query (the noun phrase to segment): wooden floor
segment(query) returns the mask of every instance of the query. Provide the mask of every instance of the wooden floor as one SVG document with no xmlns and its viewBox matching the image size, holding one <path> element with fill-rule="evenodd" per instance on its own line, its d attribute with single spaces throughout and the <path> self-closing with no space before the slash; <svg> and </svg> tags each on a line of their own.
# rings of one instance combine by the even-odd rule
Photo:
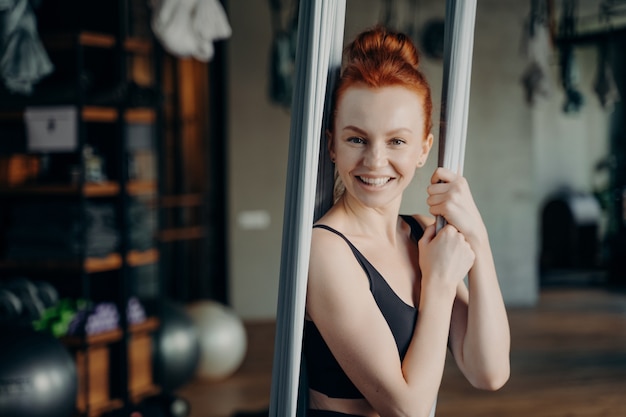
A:
<svg viewBox="0 0 626 417">
<path fill-rule="evenodd" d="M 511 379 L 504 388 L 497 392 L 482 392 L 471 387 L 463 378 L 450 358 L 447 362 L 438 402 L 437 417 L 626 417 L 626 293 L 596 289 L 552 289 L 542 291 L 539 304 L 535 307 L 526 309 L 509 309 L 512 338 L 511 364 L 512 368 Z M 274 326 L 271 322 L 247 324 L 249 339 L 248 356 L 239 371 L 228 379 L 216 382 L 195 380 L 178 392 L 191 403 L 192 410 L 191 417 L 230 417 L 239 411 L 264 411 L 269 403 Z"/>
</svg>

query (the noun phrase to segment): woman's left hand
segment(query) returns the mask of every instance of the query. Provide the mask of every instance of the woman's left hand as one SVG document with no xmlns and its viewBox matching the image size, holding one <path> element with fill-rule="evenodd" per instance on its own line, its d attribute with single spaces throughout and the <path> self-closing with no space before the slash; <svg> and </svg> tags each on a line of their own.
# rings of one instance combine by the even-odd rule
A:
<svg viewBox="0 0 626 417">
<path fill-rule="evenodd" d="M 466 239 L 475 250 L 480 243 L 487 239 L 487 232 L 478 209 L 474 201 L 466 179 L 450 170 L 441 167 L 436 169 L 431 179 L 431 184 L 427 189 L 428 194 L 427 203 L 430 207 L 430 213 L 435 216 L 442 216 L 448 223 L 452 225 L 464 235 Z"/>
</svg>

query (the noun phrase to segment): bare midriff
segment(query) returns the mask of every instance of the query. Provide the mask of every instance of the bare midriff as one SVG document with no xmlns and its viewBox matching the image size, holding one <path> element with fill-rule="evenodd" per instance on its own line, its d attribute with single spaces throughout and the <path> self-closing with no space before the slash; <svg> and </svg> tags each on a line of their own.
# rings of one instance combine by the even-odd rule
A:
<svg viewBox="0 0 626 417">
<path fill-rule="evenodd" d="M 309 388 L 309 408 L 312 409 L 329 410 L 357 416 L 370 417 L 379 417 L 379 415 L 365 399 L 350 399 L 332 398 L 318 391 Z"/>
</svg>

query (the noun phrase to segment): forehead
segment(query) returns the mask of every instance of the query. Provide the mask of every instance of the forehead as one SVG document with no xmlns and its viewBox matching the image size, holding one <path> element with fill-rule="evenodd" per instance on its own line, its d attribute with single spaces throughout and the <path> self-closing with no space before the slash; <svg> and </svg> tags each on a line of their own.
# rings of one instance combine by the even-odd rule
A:
<svg viewBox="0 0 626 417">
<path fill-rule="evenodd" d="M 369 130 L 389 130 L 401 128 L 408 128 L 416 132 L 423 128 L 424 119 L 423 98 L 413 90 L 398 86 L 390 86 L 379 88 L 370 88 L 363 86 L 353 86 L 346 90 L 337 103 L 336 128 L 340 129 L 344 126 L 353 125 Z"/>
</svg>

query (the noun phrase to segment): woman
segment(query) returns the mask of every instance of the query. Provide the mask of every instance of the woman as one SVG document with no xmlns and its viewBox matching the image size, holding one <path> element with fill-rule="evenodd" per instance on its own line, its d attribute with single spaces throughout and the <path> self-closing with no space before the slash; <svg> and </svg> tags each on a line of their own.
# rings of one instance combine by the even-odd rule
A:
<svg viewBox="0 0 626 417">
<path fill-rule="evenodd" d="M 464 178 L 442 167 L 435 170 L 427 190 L 430 215 L 401 216 L 399 212 L 403 193 L 418 168 L 424 165 L 433 143 L 431 115 L 432 107 L 429 85 L 418 69 L 419 54 L 408 37 L 379 27 L 361 33 L 346 49 L 344 65 L 334 98 L 333 124 L 328 135 L 329 151 L 343 190 L 334 205 L 315 225 L 312 238 L 307 295 L 304 348 L 309 382 L 309 416 L 428 416 L 433 414 L 448 348 L 465 377 L 477 388 L 497 390 L 508 380 L 510 339 L 507 316 L 498 283 L 486 229 Z M 443 216 L 448 224 L 435 234 L 434 216 Z"/>
</svg>

